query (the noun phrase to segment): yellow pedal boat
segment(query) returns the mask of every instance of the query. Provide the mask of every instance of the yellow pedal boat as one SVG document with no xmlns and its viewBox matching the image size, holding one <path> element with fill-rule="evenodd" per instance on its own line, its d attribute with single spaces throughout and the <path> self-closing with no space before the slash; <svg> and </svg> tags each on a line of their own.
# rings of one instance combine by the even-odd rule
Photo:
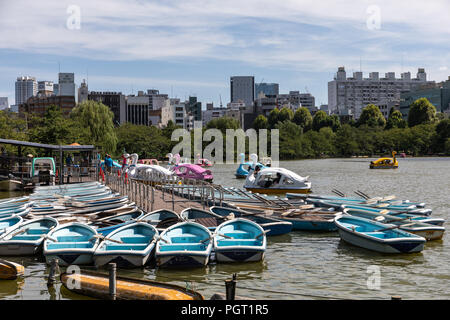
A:
<svg viewBox="0 0 450 320">
<path fill-rule="evenodd" d="M 371 161 L 370 165 L 370 169 L 397 169 L 398 167 L 398 161 L 395 156 L 397 152 L 393 151 L 392 154 L 392 158 L 386 157 L 380 158 L 374 161 Z"/>
</svg>

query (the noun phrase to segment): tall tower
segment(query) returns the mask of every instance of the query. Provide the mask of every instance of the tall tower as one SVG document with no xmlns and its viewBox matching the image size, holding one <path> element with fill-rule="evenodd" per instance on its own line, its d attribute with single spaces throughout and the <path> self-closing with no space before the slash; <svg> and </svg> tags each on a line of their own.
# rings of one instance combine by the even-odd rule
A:
<svg viewBox="0 0 450 320">
<path fill-rule="evenodd" d="M 17 79 L 15 83 L 15 104 L 18 105 L 25 103 L 28 99 L 29 98 L 36 95 L 38 90 L 38 87 L 37 82 L 35 77 L 25 76 L 21 76 L 23 77 L 17 77 Z"/>
</svg>

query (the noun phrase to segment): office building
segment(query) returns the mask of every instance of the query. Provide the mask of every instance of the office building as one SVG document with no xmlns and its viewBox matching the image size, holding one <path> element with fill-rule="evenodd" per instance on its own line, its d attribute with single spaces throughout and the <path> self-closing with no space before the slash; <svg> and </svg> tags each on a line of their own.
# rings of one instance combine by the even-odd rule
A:
<svg viewBox="0 0 450 320">
<path fill-rule="evenodd" d="M 126 122 L 126 105 L 125 96 L 120 92 L 100 92 L 92 91 L 88 93 L 88 100 L 97 101 L 109 107 L 109 109 L 114 113 L 114 120 L 113 118 L 114 125 L 118 126 L 121 124 Z M 87 90 L 87 85 L 85 88 L 82 83 L 79 92 L 79 98 L 84 99 L 85 95 L 85 91 Z"/>
<path fill-rule="evenodd" d="M 9 108 L 9 106 L 8 97 L 0 97 L 0 110 L 4 110 Z"/>
<path fill-rule="evenodd" d="M 59 73 L 58 76 L 58 91 L 57 95 L 62 96 L 72 96 L 78 98 L 76 94 L 76 86 L 74 80 L 74 73 Z"/>
<path fill-rule="evenodd" d="M 387 72 L 384 77 L 380 77 L 378 72 L 371 72 L 368 78 L 363 78 L 363 72 L 354 72 L 352 77 L 347 77 L 346 72 L 344 67 L 339 67 L 336 75 L 332 81 L 328 82 L 328 104 L 330 112 L 340 114 L 351 113 L 358 120 L 363 108 L 370 104 L 380 105 L 385 104 L 390 101 L 400 101 L 400 97 L 402 93 L 410 91 L 424 84 L 435 82 L 431 81 L 427 81 L 427 76 L 423 68 L 419 68 L 417 74 L 416 78 L 411 78 L 410 72 L 401 73 L 401 78 L 396 78 L 394 72 Z"/>
<path fill-rule="evenodd" d="M 426 98 L 429 102 L 435 106 L 437 112 L 450 113 L 450 75 L 447 81 L 435 84 L 428 84 L 402 94 L 399 105 L 399 109 L 402 114 L 404 119 L 406 120 L 408 116 L 410 107 L 412 103 L 421 98 Z"/>
<path fill-rule="evenodd" d="M 254 76 L 234 76 L 230 78 L 230 95 L 232 103 L 237 102 L 243 102 L 247 106 L 252 106 L 255 99 L 255 87 Z"/>
<path fill-rule="evenodd" d="M 89 96 L 89 92 L 87 83 L 86 82 L 84 78 L 78 90 L 78 103 L 81 103 L 88 100 Z"/>
<path fill-rule="evenodd" d="M 37 93 L 38 88 L 37 84 L 36 79 L 35 77 L 24 76 L 22 77 L 17 77 L 17 79 L 15 83 L 15 105 L 19 105 L 26 102 L 29 98 L 35 96 Z"/>
<path fill-rule="evenodd" d="M 270 96 L 277 96 L 279 93 L 279 84 L 277 83 L 257 83 L 255 86 L 255 95 L 257 98 L 261 96 L 261 95 Z"/>
<path fill-rule="evenodd" d="M 52 81 L 39 81 L 38 84 L 38 92 L 37 94 L 41 96 L 49 96 L 53 95 L 54 91 L 54 85 Z"/>
<path fill-rule="evenodd" d="M 19 105 L 18 110 L 20 114 L 29 113 L 42 117 L 44 116 L 46 111 L 49 106 L 54 105 L 59 106 L 61 111 L 64 116 L 68 117 L 70 113 L 76 105 L 75 96 L 54 96 L 35 96 L 31 97 L 23 104 Z"/>
</svg>

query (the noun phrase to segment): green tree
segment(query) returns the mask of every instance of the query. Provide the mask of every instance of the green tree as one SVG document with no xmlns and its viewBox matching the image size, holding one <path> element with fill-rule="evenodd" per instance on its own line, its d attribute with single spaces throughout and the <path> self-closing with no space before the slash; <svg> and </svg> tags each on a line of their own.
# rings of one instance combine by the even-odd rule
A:
<svg viewBox="0 0 450 320">
<path fill-rule="evenodd" d="M 31 128 L 29 132 L 29 136 L 32 141 L 45 144 L 62 144 L 71 143 L 75 141 L 70 141 L 72 137 L 70 128 L 73 126 L 70 119 L 64 118 L 59 106 L 53 105 L 47 106 L 47 108 L 43 117 L 31 117 Z"/>
<path fill-rule="evenodd" d="M 386 123 L 386 121 L 383 115 L 378 107 L 372 104 L 369 104 L 363 109 L 360 117 L 358 120 L 358 124 L 359 126 L 364 125 L 366 125 L 370 127 L 384 127 Z"/>
<path fill-rule="evenodd" d="M 77 125 L 81 131 L 80 138 L 82 142 L 92 144 L 100 148 L 107 153 L 113 153 L 115 152 L 118 141 L 113 122 L 114 115 L 108 106 L 98 102 L 89 100 L 80 104 L 72 110 L 70 117 Z"/>
<path fill-rule="evenodd" d="M 254 121 L 253 124 L 253 128 L 256 130 L 264 129 L 268 129 L 269 128 L 269 124 L 267 118 L 263 115 L 258 115 Z"/>
<path fill-rule="evenodd" d="M 303 128 L 303 132 L 305 132 L 311 129 L 312 125 L 313 119 L 309 110 L 305 107 L 299 107 L 301 108 L 297 109 L 295 113 L 294 112 L 293 122 Z"/>
<path fill-rule="evenodd" d="M 446 119 L 439 122 L 436 127 L 436 134 L 435 141 L 436 139 L 435 146 L 435 150 L 438 152 L 445 152 L 445 145 L 447 141 L 450 137 L 450 119 Z"/>
<path fill-rule="evenodd" d="M 271 129 L 275 127 L 275 125 L 279 122 L 280 116 L 280 110 L 277 108 L 274 109 L 270 111 L 268 119 L 269 126 Z"/>
<path fill-rule="evenodd" d="M 432 104 L 425 98 L 420 98 L 411 104 L 408 116 L 408 126 L 411 127 L 422 124 L 430 124 L 435 122 L 436 116 L 436 109 L 433 104 Z"/>
<path fill-rule="evenodd" d="M 240 124 L 239 121 L 233 118 L 229 117 L 223 117 L 215 119 L 214 119 L 207 123 L 206 128 L 206 129 L 210 129 L 213 128 L 221 130 L 224 134 L 226 133 L 226 129 L 235 129 L 235 130 L 240 128 Z"/>
<path fill-rule="evenodd" d="M 283 122 L 287 120 L 291 121 L 293 119 L 294 115 L 293 111 L 290 109 L 286 107 L 284 107 L 279 111 L 278 121 Z"/>
<path fill-rule="evenodd" d="M 402 115 L 400 111 L 396 110 L 392 111 L 393 108 L 392 107 L 388 120 L 387 120 L 385 129 L 400 128 L 405 128 L 407 124 Z"/>
<path fill-rule="evenodd" d="M 317 111 L 313 118 L 312 125 L 312 129 L 316 131 L 319 131 L 320 129 L 329 125 L 329 121 L 328 116 L 324 111 L 320 110 L 318 111 Z"/>
<path fill-rule="evenodd" d="M 164 158 L 167 153 L 171 151 L 171 141 L 163 134 L 162 130 L 154 126 L 135 125 L 130 123 L 126 123 L 114 129 L 118 139 L 117 150 L 121 151 L 125 149 L 128 153 L 137 153 L 140 157 L 145 159 L 154 158 L 159 159 Z"/>
<path fill-rule="evenodd" d="M 348 124 L 344 124 L 336 133 L 334 144 L 338 154 L 344 156 L 349 156 L 354 155 L 359 153 L 358 143 L 356 142 L 357 134 L 357 128 L 353 127 Z"/>
</svg>

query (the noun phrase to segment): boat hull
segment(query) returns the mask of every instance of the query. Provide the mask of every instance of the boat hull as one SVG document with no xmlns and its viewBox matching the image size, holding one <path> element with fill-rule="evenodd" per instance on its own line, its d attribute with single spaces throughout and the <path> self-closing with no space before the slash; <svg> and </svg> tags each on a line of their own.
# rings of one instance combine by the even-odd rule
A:
<svg viewBox="0 0 450 320">
<path fill-rule="evenodd" d="M 251 248 L 230 247 L 230 248 L 223 249 L 215 248 L 215 255 L 216 261 L 221 263 L 244 262 L 257 262 L 263 260 L 264 258 L 265 251 Z"/>
<path fill-rule="evenodd" d="M 176 253 L 158 254 L 156 257 L 156 262 L 157 266 L 162 268 L 169 267 L 202 267 L 207 265 L 209 261 L 209 254 L 205 255 L 206 254 L 198 254 L 186 252 L 187 253 Z"/>
<path fill-rule="evenodd" d="M 5 243 L 0 243 L 0 256 L 27 256 L 34 255 L 38 253 L 42 250 L 42 248 L 41 244 L 29 243 L 7 242 L 3 242 Z"/>
<path fill-rule="evenodd" d="M 293 226 L 293 230 L 302 231 L 335 231 L 337 230 L 337 226 L 335 224 L 333 220 L 329 221 L 308 220 L 304 220 L 284 218 L 279 218 L 285 221 L 291 222 Z"/>
<path fill-rule="evenodd" d="M 141 267 L 145 266 L 152 256 L 153 250 L 148 253 L 143 255 L 130 253 L 131 252 L 127 252 L 112 254 L 94 254 L 94 262 L 97 267 L 101 267 L 106 265 L 110 263 L 116 263 L 117 267 L 122 268 L 126 268 Z"/>
<path fill-rule="evenodd" d="M 51 264 L 53 259 L 58 259 L 58 263 L 60 266 L 79 265 L 89 265 L 93 264 L 93 252 L 79 252 L 75 251 L 71 252 L 64 251 L 62 252 L 55 252 L 50 254 L 48 253 L 44 255 L 46 260 L 46 264 Z"/>
<path fill-rule="evenodd" d="M 423 242 L 411 241 L 394 242 L 390 243 L 384 242 L 380 242 L 365 238 L 362 237 L 356 234 L 343 229 L 339 228 L 339 234 L 342 240 L 353 245 L 364 248 L 370 250 L 382 253 L 417 253 L 423 250 L 424 244 Z"/>
<path fill-rule="evenodd" d="M 284 194 L 288 193 L 303 194 L 307 194 L 312 192 L 310 188 L 300 189 L 289 189 L 285 188 L 281 189 L 269 188 L 263 188 L 245 187 L 246 190 L 254 193 L 273 194 Z"/>
<path fill-rule="evenodd" d="M 1 181 L 0 182 L 0 191 L 18 191 L 22 190 L 23 185 L 22 184 L 20 181 L 14 180 L 3 180 Z"/>
</svg>

